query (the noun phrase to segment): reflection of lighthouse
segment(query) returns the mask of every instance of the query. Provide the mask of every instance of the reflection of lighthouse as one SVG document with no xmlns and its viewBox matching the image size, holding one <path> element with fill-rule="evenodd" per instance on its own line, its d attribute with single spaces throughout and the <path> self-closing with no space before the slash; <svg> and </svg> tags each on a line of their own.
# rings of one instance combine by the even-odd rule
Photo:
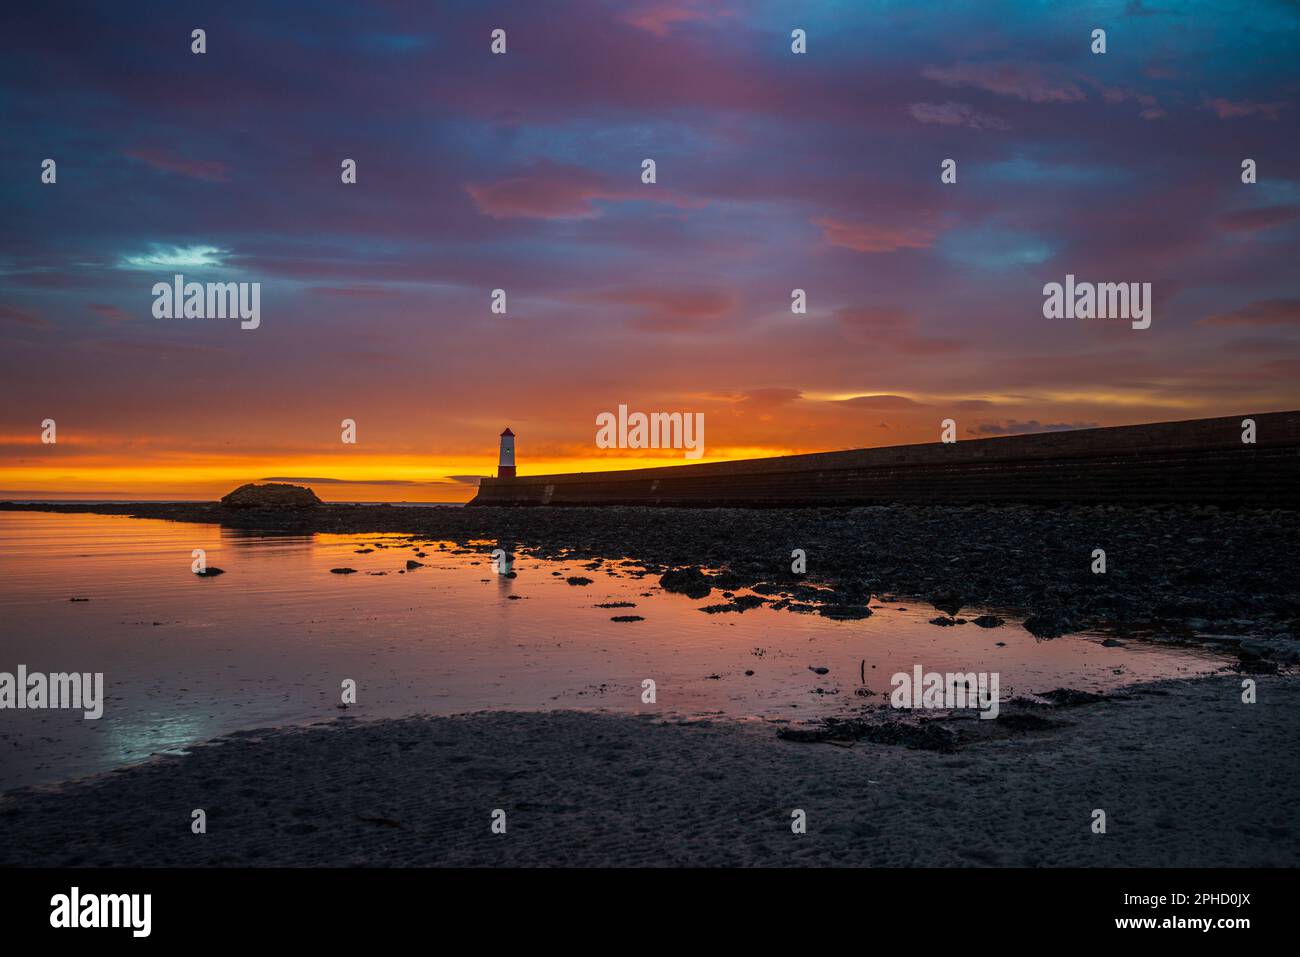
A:
<svg viewBox="0 0 1300 957">
<path fill-rule="evenodd" d="M 516 478 L 515 455 L 515 435 L 508 427 L 500 435 L 500 458 L 498 472 L 498 478 Z"/>
</svg>

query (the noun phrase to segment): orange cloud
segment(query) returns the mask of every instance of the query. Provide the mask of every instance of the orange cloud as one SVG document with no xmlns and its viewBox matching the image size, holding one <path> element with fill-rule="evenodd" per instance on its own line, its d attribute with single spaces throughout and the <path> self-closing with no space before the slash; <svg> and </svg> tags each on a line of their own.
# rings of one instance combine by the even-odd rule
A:
<svg viewBox="0 0 1300 957">
<path fill-rule="evenodd" d="M 192 160 L 177 155 L 173 150 L 146 150 L 127 151 L 124 155 L 141 161 L 155 169 L 199 180 L 225 182 L 229 180 L 227 165 L 218 161 Z"/>
<path fill-rule="evenodd" d="M 1256 207 L 1224 214 L 1219 220 L 1221 226 L 1228 230 L 1242 232 L 1252 232 L 1271 228 L 1300 219 L 1300 205 L 1280 205 L 1272 206 Z"/>
<path fill-rule="evenodd" d="M 45 328 L 51 325 L 48 321 L 40 318 L 31 313 L 10 307 L 0 306 L 0 320 L 36 328 Z"/>
<path fill-rule="evenodd" d="M 694 205 L 678 193 L 661 187 L 615 186 L 607 177 L 579 168 L 546 162 L 538 164 L 526 173 L 487 184 L 468 184 L 464 187 L 481 212 L 493 218 L 587 219 L 601 215 L 595 202 L 638 200 L 665 203 L 682 207 Z M 634 184 L 639 184 L 638 170 L 630 172 Z"/>
<path fill-rule="evenodd" d="M 854 338 L 862 339 L 877 348 L 889 348 L 902 353 L 933 355 L 953 353 L 965 348 L 966 344 L 958 340 L 946 338 L 925 336 L 916 331 L 914 320 L 903 311 L 886 307 L 865 307 L 861 308 L 845 308 L 838 311 L 834 316 Z"/>
<path fill-rule="evenodd" d="M 711 13 L 702 9 L 695 3 L 678 0 L 659 0 L 659 2 L 644 4 L 623 16 L 624 22 L 662 38 L 667 37 L 673 24 L 707 19 Z"/>
<path fill-rule="evenodd" d="M 1300 324 L 1300 298 L 1279 298 L 1277 299 L 1257 300 L 1235 310 L 1208 317 L 1201 322 L 1207 325 L 1291 325 Z"/>
<path fill-rule="evenodd" d="M 1205 103 L 1206 108 L 1213 110 L 1220 119 L 1245 117 L 1260 115 L 1273 120 L 1277 119 L 1278 111 L 1285 107 L 1286 103 L 1265 103 L 1246 101 L 1232 101 L 1224 97 L 1206 98 Z"/>
<path fill-rule="evenodd" d="M 931 225 L 901 225 L 852 222 L 826 217 L 812 220 L 814 225 L 821 227 L 825 239 L 833 245 L 864 253 L 892 252 L 899 249 L 914 248 L 929 248 L 941 230 Z"/>
<path fill-rule="evenodd" d="M 714 325 L 732 311 L 736 303 L 735 295 L 727 290 L 705 287 L 684 287 L 673 289 L 645 286 L 628 286 L 599 292 L 583 298 L 591 301 L 617 304 L 632 307 L 637 311 L 632 320 L 632 325 L 639 329 L 658 332 L 676 332 L 694 330 Z"/>
<path fill-rule="evenodd" d="M 856 396 L 844 399 L 834 400 L 839 404 L 854 408 L 881 410 L 899 410 L 915 408 L 920 408 L 921 404 L 912 399 L 900 395 L 886 394 Z"/>
</svg>

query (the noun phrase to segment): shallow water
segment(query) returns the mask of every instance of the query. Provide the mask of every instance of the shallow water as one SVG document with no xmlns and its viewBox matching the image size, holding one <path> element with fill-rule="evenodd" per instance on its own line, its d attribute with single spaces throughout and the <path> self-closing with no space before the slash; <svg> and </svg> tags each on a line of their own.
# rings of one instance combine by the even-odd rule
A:
<svg viewBox="0 0 1300 957">
<path fill-rule="evenodd" d="M 79 710 L 0 710 L 0 789 L 110 769 L 237 729 L 333 719 L 504 709 L 590 708 L 796 721 L 882 703 L 893 673 L 921 664 L 927 671 L 999 672 L 1002 699 L 1064 686 L 1098 692 L 1150 679 L 1212 672 L 1229 661 L 1202 651 L 1132 641 L 1109 649 L 1098 634 L 1037 641 L 1011 615 L 1003 628 L 929 625 L 939 612 L 924 603 L 876 603 L 872 618 L 845 622 L 765 608 L 710 616 L 697 609 L 724 601 L 717 592 L 702 601 L 662 592 L 655 575 L 635 576 L 641 567 L 614 556 L 598 571 L 586 563 L 515 559 L 513 579 L 495 575 L 487 552 L 453 554 L 456 544 L 422 541 L 425 567 L 402 572 L 413 552 L 408 535 L 272 535 L 201 525 L 84 514 L 0 512 L 0 672 L 104 672 L 106 704 L 101 720 L 85 720 Z M 226 574 L 205 580 L 190 572 L 195 547 Z M 357 682 L 357 704 L 338 709 L 343 679 Z M 643 704 L 641 682 L 656 681 L 657 704 Z M 636 608 L 597 608 L 613 600 L 635 602 Z M 617 624 L 610 617 L 630 614 L 646 620 Z M 568 575 L 594 579 L 588 586 L 569 585 Z M 333 567 L 352 567 L 357 575 L 330 574 Z M 984 609 L 963 608 L 960 616 L 973 619 Z"/>
</svg>

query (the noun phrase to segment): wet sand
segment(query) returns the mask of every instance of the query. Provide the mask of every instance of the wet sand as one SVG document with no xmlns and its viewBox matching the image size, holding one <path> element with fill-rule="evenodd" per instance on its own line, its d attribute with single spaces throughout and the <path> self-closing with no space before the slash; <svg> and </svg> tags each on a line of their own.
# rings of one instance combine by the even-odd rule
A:
<svg viewBox="0 0 1300 957">
<path fill-rule="evenodd" d="M 1242 704 L 1239 675 L 1154 684 L 1101 702 L 1051 710 L 1059 727 L 979 742 L 949 754 L 859 741 L 850 746 L 780 740 L 769 723 L 669 723 L 659 717 L 572 712 L 490 713 L 363 722 L 341 719 L 316 727 L 233 734 L 188 753 L 61 786 L 11 792 L 0 799 L 0 865 L 144 866 L 331 865 L 405 866 L 556 865 L 652 866 L 837 865 L 894 866 L 1295 866 L 1300 863 L 1300 832 L 1293 816 L 1300 789 L 1300 681 L 1258 676 L 1258 704 Z M 208 833 L 189 832 L 193 808 L 207 810 Z M 807 834 L 791 833 L 791 810 L 807 812 Z M 1094 808 L 1106 810 L 1107 834 L 1090 830 Z M 490 832 L 491 813 L 505 810 L 507 833 Z"/>
</svg>

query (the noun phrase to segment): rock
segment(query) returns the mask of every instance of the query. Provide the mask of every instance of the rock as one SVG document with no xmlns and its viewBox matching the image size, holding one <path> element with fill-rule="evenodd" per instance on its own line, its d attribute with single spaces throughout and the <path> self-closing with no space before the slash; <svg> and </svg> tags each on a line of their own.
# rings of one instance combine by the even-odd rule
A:
<svg viewBox="0 0 1300 957">
<path fill-rule="evenodd" d="M 356 573 L 356 569 L 344 567 L 336 568 L 329 569 L 330 573 L 343 575 Z"/>
<path fill-rule="evenodd" d="M 930 603 L 938 610 L 944 612 L 950 616 L 955 616 L 963 605 L 963 600 L 959 597 L 950 593 L 945 593 L 933 596 L 929 599 Z"/>
<path fill-rule="evenodd" d="M 1105 700 L 1105 695 L 1064 688 L 1060 688 L 1037 694 L 1038 697 L 1046 700 L 1059 707 L 1070 707 L 1098 702 Z"/>
<path fill-rule="evenodd" d="M 1036 637 L 1047 639 L 1059 637 L 1076 629 L 1076 625 L 1070 616 L 1059 610 L 1052 610 L 1045 612 L 1035 613 L 1025 620 L 1023 627 Z"/>
<path fill-rule="evenodd" d="M 570 576 L 565 579 L 570 586 L 586 586 L 593 583 L 592 579 L 581 576 Z"/>
<path fill-rule="evenodd" d="M 1103 647 L 1122 647 L 1124 643 L 1118 640 L 1111 638 L 1107 638 L 1101 642 Z"/>
<path fill-rule="evenodd" d="M 632 622 L 645 620 L 643 616 L 635 615 L 623 615 L 619 616 L 613 616 L 610 620 L 614 622 Z"/>
<path fill-rule="evenodd" d="M 88 598 L 80 597 L 72 597 L 68 600 L 71 602 L 87 602 L 91 600 Z"/>
<path fill-rule="evenodd" d="M 707 577 L 698 567 L 691 566 L 679 569 L 673 569 L 663 574 L 659 580 L 660 586 L 667 592 L 683 594 L 690 598 L 697 599 L 706 597 L 711 593 L 712 589 Z"/>
<path fill-rule="evenodd" d="M 1031 712 L 1010 712 L 1000 716 L 1000 723 L 1011 730 L 1022 732 L 1049 730 L 1060 726 L 1061 722 L 1052 720 Z"/>
<path fill-rule="evenodd" d="M 272 483 L 260 484 L 250 483 L 239 487 L 221 498 L 221 506 L 232 508 L 272 507 L 293 508 L 311 507 L 322 504 L 320 500 L 310 488 L 288 484 Z"/>
<path fill-rule="evenodd" d="M 994 615 L 982 615 L 972 620 L 974 624 L 982 628 L 994 628 L 1002 626 L 1005 622 L 1004 619 Z"/>
<path fill-rule="evenodd" d="M 213 577 L 219 575 L 224 574 L 224 570 L 215 566 L 206 566 L 204 570 L 199 572 L 195 572 L 197 577 Z"/>
<path fill-rule="evenodd" d="M 1293 640 L 1282 640 L 1276 639 L 1271 643 L 1271 651 L 1270 658 L 1283 663 L 1292 664 L 1300 663 L 1300 642 Z"/>
<path fill-rule="evenodd" d="M 733 601 L 728 603 L 708 605 L 697 609 L 708 614 L 735 612 L 742 613 L 750 609 L 766 604 L 766 600 L 752 595 L 734 597 Z"/>
<path fill-rule="evenodd" d="M 1238 657 L 1243 661 L 1257 661 L 1262 659 L 1280 663 L 1291 664 L 1300 661 L 1300 643 L 1285 637 L 1269 640 L 1243 639 L 1238 646 Z"/>
<path fill-rule="evenodd" d="M 819 615 L 836 620 L 857 620 L 872 616 L 873 612 L 866 606 L 838 604 L 826 604 L 816 608 Z"/>
<path fill-rule="evenodd" d="M 406 570 L 413 570 L 420 567 L 424 567 L 423 563 L 412 559 L 408 559 L 405 564 Z"/>
<path fill-rule="evenodd" d="M 809 670 L 819 675 L 824 675 L 829 673 L 829 668 L 822 666 L 809 666 Z"/>
<path fill-rule="evenodd" d="M 935 625 L 945 627 L 955 626 L 957 622 L 955 619 L 941 616 L 929 620 L 929 623 Z"/>
</svg>

